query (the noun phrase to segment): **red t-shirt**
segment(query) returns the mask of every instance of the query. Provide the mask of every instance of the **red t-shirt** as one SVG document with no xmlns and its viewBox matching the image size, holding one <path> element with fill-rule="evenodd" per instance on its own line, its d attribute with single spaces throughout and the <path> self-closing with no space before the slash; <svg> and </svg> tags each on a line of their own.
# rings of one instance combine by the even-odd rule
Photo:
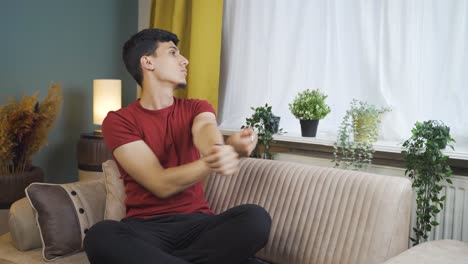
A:
<svg viewBox="0 0 468 264">
<path fill-rule="evenodd" d="M 159 160 L 163 168 L 175 167 L 198 160 L 200 155 L 193 142 L 191 130 L 194 118 L 199 114 L 205 112 L 214 112 L 212 106 L 206 101 L 194 99 L 178 99 L 174 97 L 174 104 L 166 108 L 158 110 L 149 110 L 142 107 L 139 100 L 117 111 L 109 112 L 102 125 L 104 140 L 108 148 L 113 152 L 117 147 L 134 141 L 143 140 L 151 149 Z M 184 213 L 203 212 L 213 214 L 205 198 L 201 181 L 181 192 L 165 199 L 158 198 L 135 181 L 117 162 L 125 186 L 126 198 L 125 202 L 127 212 L 125 217 L 133 217 L 146 218 L 162 215 Z M 134 156 L 138 159 L 138 152 Z M 150 175 L 156 178 L 158 175 Z M 149 174 L 154 173 L 148 170 Z"/>
</svg>

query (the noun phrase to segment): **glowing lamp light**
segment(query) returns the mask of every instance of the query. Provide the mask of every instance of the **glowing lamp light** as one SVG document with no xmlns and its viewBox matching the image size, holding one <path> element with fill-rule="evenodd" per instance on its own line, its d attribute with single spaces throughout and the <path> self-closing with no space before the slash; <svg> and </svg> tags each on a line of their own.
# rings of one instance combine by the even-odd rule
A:
<svg viewBox="0 0 468 264">
<path fill-rule="evenodd" d="M 108 112 L 117 110 L 121 108 L 121 80 L 115 79 L 97 79 L 93 81 L 93 123 L 96 125 L 101 125 Z"/>
</svg>

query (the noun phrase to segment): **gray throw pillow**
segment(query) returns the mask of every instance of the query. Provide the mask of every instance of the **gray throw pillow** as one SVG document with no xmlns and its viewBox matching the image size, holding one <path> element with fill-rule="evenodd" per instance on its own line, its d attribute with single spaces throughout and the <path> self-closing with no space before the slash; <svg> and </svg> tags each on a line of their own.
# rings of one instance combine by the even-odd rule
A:
<svg viewBox="0 0 468 264">
<path fill-rule="evenodd" d="M 83 250 L 83 240 L 86 233 L 90 227 L 104 218 L 105 199 L 106 193 L 103 179 L 65 184 L 56 184 L 34 183 L 27 187 L 25 191 L 28 199 L 34 211 L 42 242 L 43 248 L 43 256 L 44 260 L 49 261 L 57 259 Z"/>
</svg>

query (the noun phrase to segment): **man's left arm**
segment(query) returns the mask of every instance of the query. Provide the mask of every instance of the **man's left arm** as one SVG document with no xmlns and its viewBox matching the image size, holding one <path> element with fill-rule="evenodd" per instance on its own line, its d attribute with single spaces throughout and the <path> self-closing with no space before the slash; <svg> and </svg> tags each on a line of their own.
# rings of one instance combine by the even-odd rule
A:
<svg viewBox="0 0 468 264">
<path fill-rule="evenodd" d="M 245 128 L 240 131 L 234 133 L 226 140 L 226 144 L 233 146 L 237 153 L 242 157 L 249 157 L 253 150 L 254 150 L 257 143 L 258 139 L 257 135 L 252 128 Z"/>
<path fill-rule="evenodd" d="M 192 134 L 194 143 L 197 148 L 203 156 L 207 156 L 211 153 L 213 145 L 224 145 L 224 141 L 223 136 L 219 130 L 217 126 L 217 122 L 214 114 L 210 112 L 204 112 L 197 115 L 194 119 L 192 127 Z"/>
<path fill-rule="evenodd" d="M 215 115 L 210 112 L 205 112 L 197 115 L 194 120 L 192 127 L 192 133 L 195 145 L 202 155 L 206 156 L 211 153 L 213 145 L 224 145 L 223 135 L 219 131 Z M 226 140 L 226 144 L 232 146 L 239 156 L 249 157 L 255 147 L 258 139 L 256 133 L 251 128 L 247 128 L 233 134 Z"/>
</svg>

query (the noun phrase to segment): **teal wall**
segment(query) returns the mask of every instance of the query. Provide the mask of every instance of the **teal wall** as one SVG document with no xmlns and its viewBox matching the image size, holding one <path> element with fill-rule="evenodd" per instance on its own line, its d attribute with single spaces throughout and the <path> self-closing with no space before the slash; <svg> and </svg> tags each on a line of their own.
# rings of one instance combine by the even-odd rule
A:
<svg viewBox="0 0 468 264">
<path fill-rule="evenodd" d="M 94 131 L 95 127 L 92 122 L 92 79 L 113 78 L 122 80 L 122 104 L 126 105 L 135 99 L 135 83 L 125 69 L 121 59 L 121 48 L 124 41 L 137 31 L 138 21 L 138 1 L 130 0 L 45 0 L 37 1 L 16 0 L 2 2 L 0 12 L 0 104 L 4 104 L 11 95 L 18 100 L 23 95 L 38 91 L 41 99 L 45 96 L 51 81 L 61 82 L 64 100 L 62 110 L 55 126 L 49 135 L 49 144 L 34 156 L 34 164 L 43 168 L 47 182 L 63 183 L 77 180 L 76 143 L 81 133 Z"/>
</svg>

